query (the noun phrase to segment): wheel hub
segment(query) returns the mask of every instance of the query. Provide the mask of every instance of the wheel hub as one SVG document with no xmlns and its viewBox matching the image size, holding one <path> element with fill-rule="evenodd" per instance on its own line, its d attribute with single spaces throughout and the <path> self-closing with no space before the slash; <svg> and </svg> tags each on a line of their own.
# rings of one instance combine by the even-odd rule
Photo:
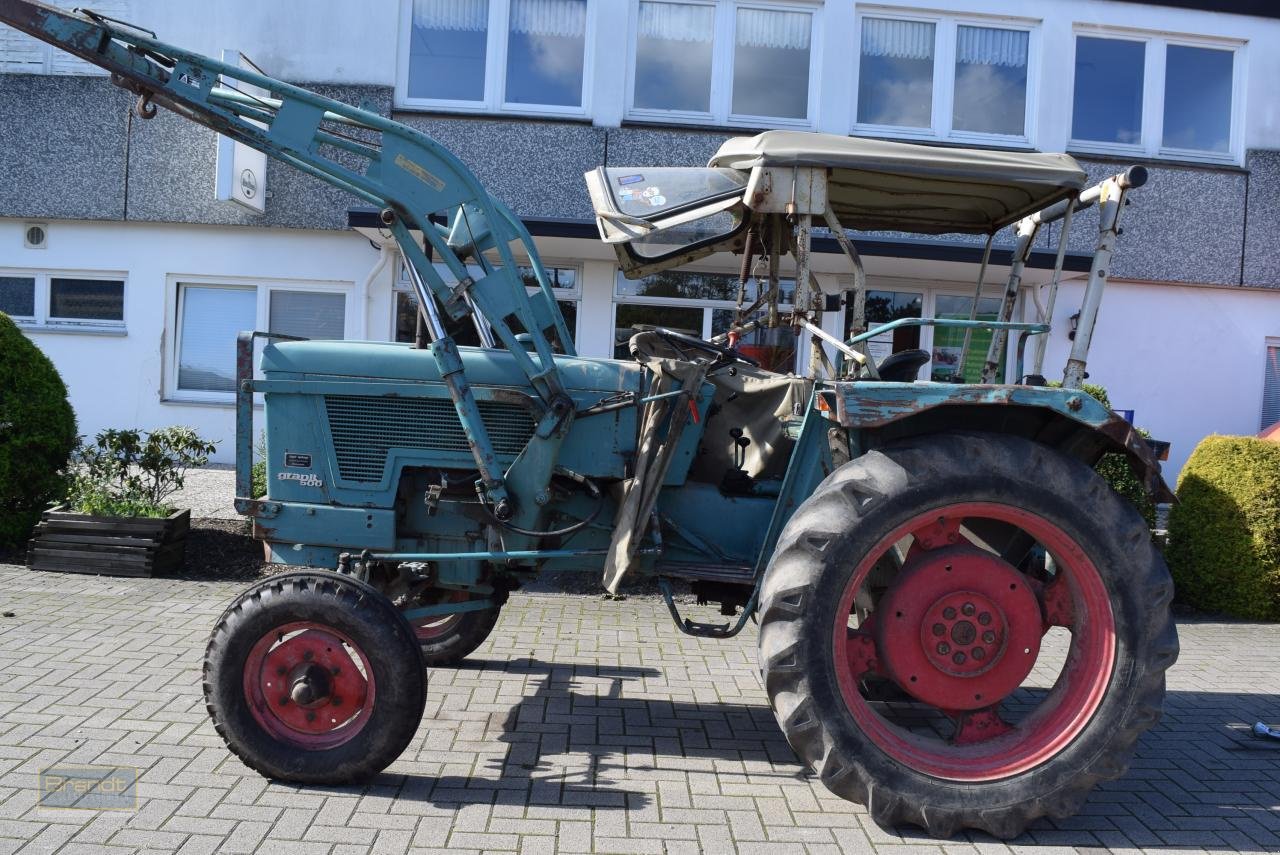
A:
<svg viewBox="0 0 1280 855">
<path fill-rule="evenodd" d="M 259 696 L 264 699 L 267 713 L 290 730 L 312 735 L 325 734 L 343 727 L 362 711 L 368 695 L 368 683 L 339 637 L 325 630 L 313 626 L 277 644 L 266 653 L 257 675 Z"/>
<path fill-rule="evenodd" d="M 1042 619 L 1038 601 L 1022 574 L 997 556 L 973 546 L 965 545 L 920 552 L 909 560 L 882 601 L 875 626 L 877 648 L 885 673 L 915 698 L 944 710 L 963 711 L 991 706 L 1015 690 L 1029 674 L 1039 653 Z"/>
</svg>

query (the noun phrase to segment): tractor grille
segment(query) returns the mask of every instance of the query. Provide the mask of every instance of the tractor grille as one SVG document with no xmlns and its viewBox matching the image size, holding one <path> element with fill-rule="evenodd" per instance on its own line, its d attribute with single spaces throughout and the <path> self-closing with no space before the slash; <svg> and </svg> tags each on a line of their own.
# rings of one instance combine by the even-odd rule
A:
<svg viewBox="0 0 1280 855">
<path fill-rule="evenodd" d="M 353 396 L 325 396 L 325 403 L 340 476 L 343 480 L 357 482 L 377 482 L 382 479 L 389 450 L 393 448 L 470 452 L 467 441 L 451 398 L 392 398 Z M 515 404 L 482 401 L 477 403 L 491 442 L 499 455 L 515 456 L 524 448 L 534 432 L 534 421 L 526 410 Z"/>
</svg>

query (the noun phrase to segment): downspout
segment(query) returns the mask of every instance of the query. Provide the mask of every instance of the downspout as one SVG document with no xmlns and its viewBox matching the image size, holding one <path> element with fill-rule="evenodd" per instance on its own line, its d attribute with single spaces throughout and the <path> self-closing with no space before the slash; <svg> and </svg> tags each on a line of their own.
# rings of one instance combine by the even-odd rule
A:
<svg viewBox="0 0 1280 855">
<path fill-rule="evenodd" d="M 362 313 L 362 322 L 361 339 L 370 340 L 369 304 L 372 300 L 371 288 L 374 282 L 386 269 L 394 254 L 392 245 L 384 242 L 379 245 L 379 257 L 374 266 L 358 286 L 357 293 Z"/>
</svg>

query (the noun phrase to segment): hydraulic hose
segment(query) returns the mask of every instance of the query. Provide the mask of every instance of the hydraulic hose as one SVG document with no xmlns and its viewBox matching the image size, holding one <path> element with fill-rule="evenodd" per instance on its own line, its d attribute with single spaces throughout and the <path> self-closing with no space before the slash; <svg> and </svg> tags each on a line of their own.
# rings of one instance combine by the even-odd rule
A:
<svg viewBox="0 0 1280 855">
<path fill-rule="evenodd" d="M 577 532 L 594 521 L 604 507 L 604 498 L 602 492 L 589 478 L 562 467 L 556 467 L 554 473 L 575 481 L 586 488 L 595 501 L 595 506 L 587 517 L 562 529 L 543 531 L 535 531 L 522 528 L 508 521 L 498 519 L 487 503 L 483 504 L 486 513 L 495 523 L 516 534 L 535 538 L 562 537 Z"/>
</svg>

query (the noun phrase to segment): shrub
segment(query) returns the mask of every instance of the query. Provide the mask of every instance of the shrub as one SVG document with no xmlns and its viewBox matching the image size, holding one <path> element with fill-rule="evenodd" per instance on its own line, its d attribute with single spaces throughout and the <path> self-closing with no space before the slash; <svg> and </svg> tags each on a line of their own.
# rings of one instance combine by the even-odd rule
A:
<svg viewBox="0 0 1280 855">
<path fill-rule="evenodd" d="M 251 467 L 251 498 L 257 499 L 267 495 L 267 472 L 265 435 L 260 433 L 254 447 L 254 461 Z"/>
<path fill-rule="evenodd" d="M 75 456 L 68 502 L 75 511 L 98 516 L 163 517 L 173 512 L 163 501 L 183 486 L 186 472 L 191 467 L 204 465 L 215 448 L 215 443 L 201 439 L 192 428 L 177 426 L 148 433 L 132 430 L 106 430 L 97 435 L 94 443 L 82 446 Z"/>
<path fill-rule="evenodd" d="M 1141 513 L 1149 528 L 1154 528 L 1156 521 L 1156 508 L 1142 481 L 1133 472 L 1125 455 L 1117 453 L 1103 455 L 1094 468 L 1112 488 L 1116 492 L 1131 502 Z M 1111 406 L 1106 389 L 1100 385 L 1085 383 L 1081 388 L 1110 411 Z M 1139 428 L 1138 432 L 1144 437 L 1149 437 L 1148 432 Z M 1060 386 L 1061 382 L 1053 381 L 1050 386 Z"/>
<path fill-rule="evenodd" d="M 1171 509 L 1166 556 L 1181 600 L 1200 609 L 1253 619 L 1280 620 L 1280 444 L 1252 438 L 1214 435 L 1201 441 L 1184 467 L 1176 490 L 1180 502 Z"/>
<path fill-rule="evenodd" d="M 45 508 L 61 499 L 67 486 L 63 471 L 77 440 L 75 415 L 68 401 L 66 387 L 53 363 L 24 335 L 7 315 L 0 313 L 0 546 L 15 546 L 26 539 Z"/>
</svg>

